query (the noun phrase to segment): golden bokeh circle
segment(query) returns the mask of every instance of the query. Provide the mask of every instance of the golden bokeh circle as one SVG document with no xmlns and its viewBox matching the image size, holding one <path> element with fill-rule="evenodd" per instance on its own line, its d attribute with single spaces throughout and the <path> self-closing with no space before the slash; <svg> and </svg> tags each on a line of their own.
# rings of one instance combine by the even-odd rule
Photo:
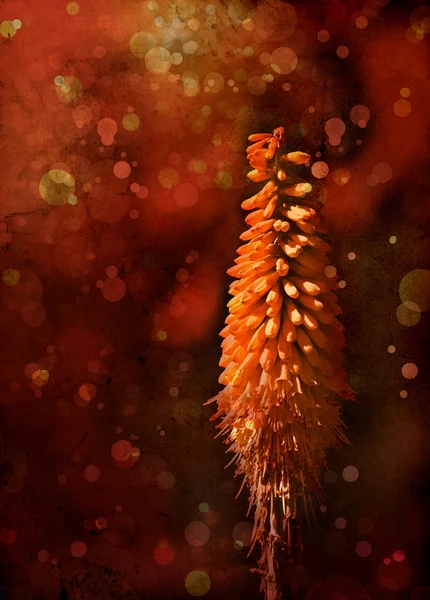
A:
<svg viewBox="0 0 430 600">
<path fill-rule="evenodd" d="M 13 287 L 19 283 L 20 279 L 20 274 L 17 270 L 12 268 L 8 268 L 3 272 L 2 279 L 6 286 Z"/>
<path fill-rule="evenodd" d="M 133 113 L 128 113 L 123 117 L 122 122 L 123 127 L 128 131 L 134 131 L 138 129 L 140 125 L 140 121 L 139 116 Z"/>
<path fill-rule="evenodd" d="M 160 47 L 154 47 L 147 52 L 145 56 L 145 63 L 148 70 L 149 71 L 154 74 L 163 74 L 168 72 L 171 67 L 172 63 L 172 58 L 170 52 L 166 48 Z"/>
<path fill-rule="evenodd" d="M 199 570 L 193 570 L 186 576 L 185 581 L 185 586 L 190 595 L 195 596 L 202 596 L 206 594 L 210 590 L 211 584 L 211 580 L 209 576 L 206 572 Z"/>
<path fill-rule="evenodd" d="M 420 312 L 426 311 L 430 309 L 430 271 L 425 269 L 415 269 L 406 274 L 401 280 L 399 288 L 399 295 L 404 305 L 411 311 Z"/>
<path fill-rule="evenodd" d="M 11 20 L 6 20 L 0 23 L 0 35 L 5 38 L 9 39 L 15 36 L 17 29 Z"/>
<path fill-rule="evenodd" d="M 65 205 L 69 200 L 69 196 L 74 195 L 75 187 L 75 181 L 71 174 L 61 169 L 54 169 L 47 172 L 41 179 L 39 185 L 39 192 L 44 201 L 51 205 L 58 206 Z"/>
<path fill-rule="evenodd" d="M 64 76 L 62 85 L 56 85 L 56 94 L 58 99 L 62 102 L 66 104 L 72 104 L 78 101 L 81 97 L 83 93 L 83 88 L 82 84 L 79 79 L 73 76 Z"/>
<path fill-rule="evenodd" d="M 410 309 L 405 304 L 401 304 L 397 309 L 396 315 L 399 322 L 403 325 L 409 327 L 415 325 L 419 322 L 421 317 L 421 313 Z"/>
<path fill-rule="evenodd" d="M 144 58 L 150 49 L 154 47 L 156 43 L 156 39 L 154 35 L 143 31 L 141 31 L 134 34 L 131 38 L 129 42 L 129 46 L 132 54 L 138 58 Z"/>
</svg>

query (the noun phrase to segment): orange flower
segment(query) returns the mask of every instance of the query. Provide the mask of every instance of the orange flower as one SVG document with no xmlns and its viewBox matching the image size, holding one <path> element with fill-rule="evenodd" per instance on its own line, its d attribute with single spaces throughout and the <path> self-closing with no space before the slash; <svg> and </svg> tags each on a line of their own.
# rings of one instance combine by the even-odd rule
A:
<svg viewBox="0 0 430 600">
<path fill-rule="evenodd" d="M 243 475 L 250 492 L 250 509 L 255 508 L 251 552 L 258 541 L 262 550 L 258 571 L 261 575 L 266 600 L 281 600 L 286 565 L 299 560 L 301 548 L 298 508 L 301 501 L 307 511 L 311 492 L 320 490 L 319 469 L 325 462 L 325 452 L 328 447 L 347 441 L 342 431 L 337 397 L 354 398 L 346 381 L 339 350 L 344 343 L 343 329 L 336 317 L 340 312 L 333 290 L 337 287 L 336 279 L 325 277 L 324 270 L 329 262 L 326 253 L 331 248 L 317 233 L 322 230 L 316 201 L 311 198 L 312 186 L 298 177 L 294 171 L 295 166 L 306 164 L 311 156 L 302 152 L 280 153 L 285 134 L 282 127 L 269 134 L 251 134 L 247 155 L 253 169 L 247 176 L 254 182 L 267 181 L 261 191 L 242 203 L 243 209 L 252 211 L 245 220 L 249 227 L 239 238 L 246 243 L 239 248 L 235 266 L 227 272 L 237 280 L 230 285 L 229 317 L 221 334 L 223 353 L 219 364 L 225 368 L 219 380 L 225 387 L 212 401 L 217 401 L 218 411 L 211 418 L 221 420 L 217 427 L 225 434 L 236 465 L 236 474 Z"/>
</svg>

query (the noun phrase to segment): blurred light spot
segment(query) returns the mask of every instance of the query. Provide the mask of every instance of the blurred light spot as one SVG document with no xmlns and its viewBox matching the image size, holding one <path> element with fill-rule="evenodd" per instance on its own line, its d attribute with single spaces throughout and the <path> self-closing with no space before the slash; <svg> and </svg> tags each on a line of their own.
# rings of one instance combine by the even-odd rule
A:
<svg viewBox="0 0 430 600">
<path fill-rule="evenodd" d="M 211 72 L 205 76 L 203 81 L 203 85 L 209 87 L 209 93 L 219 93 L 224 87 L 224 80 L 223 76 L 219 73 L 215 72 Z"/>
<path fill-rule="evenodd" d="M 372 551 L 372 548 L 370 543 L 366 541 L 360 541 L 356 546 L 356 554 L 361 557 L 364 558 L 369 557 Z"/>
<path fill-rule="evenodd" d="M 174 486 L 175 482 L 175 478 L 173 474 L 171 472 L 167 471 L 163 471 L 157 475 L 157 482 L 160 488 L 165 489 L 170 489 Z"/>
<path fill-rule="evenodd" d="M 17 531 L 12 528 L 7 526 L 3 526 L 0 530 L 0 543 L 4 544 L 5 545 L 10 545 L 16 542 L 18 536 L 17 535 Z"/>
<path fill-rule="evenodd" d="M 412 109 L 411 105 L 409 101 L 404 99 L 399 99 L 401 100 L 398 100 L 394 103 L 393 108 L 395 114 L 400 117 L 405 117 L 409 115 Z"/>
<path fill-rule="evenodd" d="M 172 167 L 167 167 L 162 169 L 159 173 L 158 180 L 161 186 L 166 189 L 171 189 L 177 186 L 179 182 L 180 177 L 178 171 Z"/>
<path fill-rule="evenodd" d="M 210 589 L 211 585 L 211 580 L 209 576 L 206 572 L 199 570 L 193 570 L 186 576 L 185 581 L 185 586 L 190 595 L 195 596 L 202 596 L 208 593 Z"/>
<path fill-rule="evenodd" d="M 408 396 L 408 392 L 405 390 L 401 390 L 399 394 L 401 398 L 406 398 Z"/>
<path fill-rule="evenodd" d="M 13 26 L 13 22 L 10 20 L 6 20 L 0 23 L 0 35 L 5 38 L 9 39 L 15 36 L 16 34 L 17 29 Z"/>
<path fill-rule="evenodd" d="M 409 307 L 402 303 L 397 309 L 396 314 L 398 320 L 402 325 L 407 326 L 414 326 L 420 321 L 421 317 L 421 313 L 415 310 L 411 310 Z"/>
<path fill-rule="evenodd" d="M 97 389 L 93 384 L 89 383 L 85 383 L 80 386 L 78 391 L 80 398 L 86 402 L 90 402 L 91 401 L 96 397 L 97 393 Z"/>
<path fill-rule="evenodd" d="M 108 278 L 115 278 L 118 274 L 118 270 L 116 266 L 112 265 L 111 265 L 107 267 L 105 271 Z"/>
<path fill-rule="evenodd" d="M 67 76 L 63 78 L 63 83 L 56 87 L 56 94 L 58 99 L 65 104 L 72 104 L 78 101 L 81 97 L 83 93 L 83 88 L 82 84 L 79 79 L 73 76 Z"/>
<path fill-rule="evenodd" d="M 95 482 L 99 479 L 100 475 L 100 471 L 96 466 L 92 465 L 88 465 L 84 470 L 84 471 L 83 475 L 85 480 L 91 483 Z"/>
<path fill-rule="evenodd" d="M 404 552 L 400 550 L 396 550 L 393 554 L 393 557 L 394 561 L 398 562 L 402 562 L 405 558 L 405 554 Z"/>
<path fill-rule="evenodd" d="M 20 280 L 20 275 L 18 271 L 12 268 L 11 268 L 4 270 L 2 277 L 3 282 L 7 285 L 7 286 L 12 287 L 18 284 Z"/>
<path fill-rule="evenodd" d="M 397 240 L 397 237 L 395 236 L 390 236 L 389 241 L 390 244 L 395 244 Z"/>
<path fill-rule="evenodd" d="M 191 546 L 198 547 L 205 545 L 208 541 L 210 537 L 210 530 L 208 526 L 204 523 L 200 521 L 196 521 L 191 523 L 186 527 L 185 532 L 185 539 Z"/>
<path fill-rule="evenodd" d="M 350 179 L 350 172 L 348 169 L 342 168 L 338 168 L 333 171 L 332 176 L 334 181 L 339 185 L 344 185 L 348 183 Z"/>
<path fill-rule="evenodd" d="M 126 178 L 130 175 L 131 171 L 131 167 L 130 166 L 127 162 L 123 161 L 118 161 L 120 162 L 115 163 L 113 170 L 115 176 L 121 179 L 125 179 Z"/>
<path fill-rule="evenodd" d="M 153 554 L 154 559 L 157 564 L 164 566 L 169 564 L 173 561 L 175 557 L 175 553 L 173 549 L 169 544 L 167 540 L 161 539 L 159 542 L 158 546 L 154 549 Z"/>
<path fill-rule="evenodd" d="M 407 587 L 411 583 L 413 576 L 413 570 L 406 559 L 401 562 L 392 561 L 388 562 L 384 561 L 378 565 L 377 572 L 377 577 L 381 585 L 385 588 L 392 591 L 399 591 Z"/>
<path fill-rule="evenodd" d="M 418 312 L 423 312 L 430 309 L 430 271 L 425 269 L 416 269 L 411 271 L 403 277 L 400 283 L 399 290 L 400 297 L 404 305 L 406 305 L 410 310 Z"/>
<path fill-rule="evenodd" d="M 209 510 L 209 504 L 205 502 L 203 502 L 199 504 L 199 511 L 203 513 L 207 513 Z"/>
<path fill-rule="evenodd" d="M 372 173 L 377 179 L 379 183 L 385 183 L 392 179 L 393 171 L 391 167 L 388 163 L 382 162 L 378 162 L 373 168 Z"/>
<path fill-rule="evenodd" d="M 193 18 L 189 20 L 187 24 L 189 29 L 193 30 L 191 31 L 196 31 L 199 29 L 200 25 L 199 21 L 195 18 Z"/>
<path fill-rule="evenodd" d="M 410 93 L 411 93 L 409 88 L 405 87 L 402 87 L 400 91 L 400 95 L 404 98 L 405 98 L 409 97 Z"/>
<path fill-rule="evenodd" d="M 370 118 L 370 111 L 366 106 L 362 105 L 355 105 L 350 111 L 349 115 L 352 122 L 362 128 L 366 127 L 367 123 Z"/>
<path fill-rule="evenodd" d="M 160 47 L 156 47 L 150 49 L 145 56 L 145 63 L 148 70 L 149 71 L 154 74 L 163 74 L 168 72 L 172 64 L 171 54 L 167 49 Z"/>
<path fill-rule="evenodd" d="M 266 66 L 270 64 L 270 60 L 271 56 L 269 52 L 262 52 L 264 53 L 260 54 L 260 61 L 262 65 Z"/>
<path fill-rule="evenodd" d="M 80 558 L 82 557 L 86 554 L 87 550 L 86 544 L 84 542 L 80 541 L 76 541 L 71 544 L 70 551 L 73 557 Z"/>
<path fill-rule="evenodd" d="M 191 40 L 189 41 L 184 43 L 182 47 L 183 52 L 186 54 L 191 54 L 195 53 L 198 47 L 197 43 L 195 41 Z"/>
<path fill-rule="evenodd" d="M 413 379 L 417 376 L 418 372 L 418 370 L 417 366 L 413 363 L 407 363 L 405 364 L 404 364 L 401 371 L 404 378 L 409 379 Z"/>
<path fill-rule="evenodd" d="M 69 197 L 75 192 L 75 181 L 71 174 L 61 169 L 54 169 L 45 174 L 41 179 L 39 185 L 39 192 L 44 201 L 55 206 L 65 205 L 68 201 Z"/>
<path fill-rule="evenodd" d="M 164 341 L 167 339 L 167 335 L 166 331 L 162 330 L 158 330 L 155 334 L 155 339 L 158 341 Z"/>
<path fill-rule="evenodd" d="M 326 42 L 330 39 L 330 35 L 328 31 L 326 30 L 320 30 L 317 34 L 317 38 L 319 42 L 325 43 Z"/>
<path fill-rule="evenodd" d="M 233 181 L 233 180 L 232 176 L 228 173 L 223 171 L 223 172 L 218 173 L 218 174 L 215 179 L 215 182 L 218 188 L 225 190 L 231 188 Z"/>
<path fill-rule="evenodd" d="M 114 459 L 120 462 L 124 462 L 128 460 L 131 456 L 133 451 L 133 447 L 128 440 L 119 440 L 113 444 L 111 448 L 111 454 Z"/>
<path fill-rule="evenodd" d="M 355 23 L 358 29 L 365 29 L 368 25 L 368 21 L 366 17 L 364 16 L 359 16 L 355 21 Z"/>
<path fill-rule="evenodd" d="M 177 270 L 176 275 L 176 279 L 181 282 L 184 282 L 188 280 L 189 278 L 189 273 L 187 269 L 181 268 Z"/>
<path fill-rule="evenodd" d="M 45 550 L 40 550 L 38 553 L 38 560 L 41 562 L 46 562 L 49 558 L 49 552 Z"/>
<path fill-rule="evenodd" d="M 115 278 L 108 279 L 104 281 L 101 290 L 103 297 L 107 300 L 111 302 L 115 302 L 119 301 L 125 297 L 126 293 L 126 285 L 123 280 L 117 277 L 113 277 Z"/>
<path fill-rule="evenodd" d="M 116 135 L 118 128 L 116 123 L 113 119 L 109 118 L 102 118 L 98 123 L 97 127 L 97 131 L 100 137 L 102 142 L 105 146 L 109 146 L 113 144 L 114 140 L 114 136 Z"/>
<path fill-rule="evenodd" d="M 348 482 L 354 482 L 358 479 L 359 475 L 359 473 L 358 469 L 354 466 L 350 465 L 350 466 L 345 467 L 342 474 L 343 474 L 343 478 Z"/>
<path fill-rule="evenodd" d="M 345 124 L 341 119 L 337 118 L 331 118 L 326 122 L 325 127 L 325 131 L 329 136 L 332 135 L 336 134 L 342 136 L 345 132 L 346 128 Z"/>
<path fill-rule="evenodd" d="M 345 46 L 339 46 L 336 51 L 337 56 L 342 59 L 347 57 L 349 54 L 349 49 Z"/>
<path fill-rule="evenodd" d="M 327 265 L 324 270 L 324 274 L 327 278 L 331 278 L 335 277 L 337 273 L 337 268 L 332 265 Z"/>
<path fill-rule="evenodd" d="M 122 122 L 123 127 L 128 131 L 134 131 L 138 129 L 140 125 L 140 120 L 138 116 L 136 114 L 132 113 L 128 113 L 123 117 Z"/>
<path fill-rule="evenodd" d="M 66 7 L 66 10 L 69 15 L 73 16 L 78 14 L 80 9 L 80 8 L 77 2 L 69 2 Z"/>
<path fill-rule="evenodd" d="M 338 529 L 345 529 L 347 525 L 347 522 L 345 518 L 339 517 L 335 520 L 335 527 Z"/>
<path fill-rule="evenodd" d="M 313 176 L 319 179 L 326 177 L 329 172 L 329 169 L 328 164 L 322 161 L 316 161 L 312 166 L 311 171 Z"/>
<path fill-rule="evenodd" d="M 247 86 L 250 93 L 254 95 L 260 95 L 264 94 L 267 88 L 267 83 L 263 80 L 262 80 L 260 76 L 252 76 L 248 81 L 248 82 Z"/>
<path fill-rule="evenodd" d="M 171 56 L 172 64 L 175 65 L 180 65 L 183 61 L 183 55 L 178 52 L 173 52 Z"/>
<path fill-rule="evenodd" d="M 389 347 L 388 345 L 387 351 L 391 354 L 393 354 L 396 350 L 395 346 L 391 345 Z"/>
<path fill-rule="evenodd" d="M 285 75 L 290 73 L 294 71 L 297 65 L 298 61 L 297 57 L 294 51 L 287 47 L 281 47 L 272 52 L 270 62 L 272 68 L 276 73 Z"/>
<path fill-rule="evenodd" d="M 189 208 L 193 206 L 198 202 L 199 192 L 197 188 L 194 184 L 186 182 L 180 184 L 175 188 L 174 195 L 174 200 L 177 205 L 183 208 Z"/>
</svg>

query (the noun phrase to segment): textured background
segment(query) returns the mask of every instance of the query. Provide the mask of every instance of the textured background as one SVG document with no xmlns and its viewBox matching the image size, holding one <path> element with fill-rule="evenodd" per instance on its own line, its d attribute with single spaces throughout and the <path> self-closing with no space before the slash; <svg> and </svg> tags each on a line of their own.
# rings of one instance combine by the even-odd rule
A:
<svg viewBox="0 0 430 600">
<path fill-rule="evenodd" d="M 359 402 L 345 406 L 344 418 L 352 444 L 329 456 L 330 471 L 324 474 L 325 504 L 315 527 L 305 532 L 306 600 L 423 600 L 430 597 L 428 538 L 428 395 L 429 261 L 429 54 L 430 8 L 421 2 L 331 0 L 287 3 L 278 1 L 181 2 L 6 0 L 0 5 L 1 183 L 1 392 L 0 590 L 4 599 L 189 598 L 258 599 L 258 577 L 249 573 L 256 557 L 246 558 L 251 523 L 246 522 L 247 497 L 234 498 L 239 487 L 210 417 L 214 406 L 202 406 L 218 389 L 219 332 L 226 314 L 228 276 L 244 225 L 239 203 L 246 195 L 244 150 L 248 133 L 285 126 L 290 148 L 311 152 L 310 182 L 324 181 L 324 211 L 334 251 L 331 257 L 344 286 L 339 292 L 347 338 L 346 365 Z M 67 182 L 56 187 L 47 174 L 54 169 Z M 328 173 L 313 167 L 315 161 L 326 162 Z"/>
</svg>

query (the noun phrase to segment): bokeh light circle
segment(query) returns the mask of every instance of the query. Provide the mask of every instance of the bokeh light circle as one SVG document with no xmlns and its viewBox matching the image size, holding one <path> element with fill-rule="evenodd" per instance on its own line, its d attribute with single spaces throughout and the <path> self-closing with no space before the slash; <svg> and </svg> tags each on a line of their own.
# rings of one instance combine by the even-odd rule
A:
<svg viewBox="0 0 430 600">
<path fill-rule="evenodd" d="M 290 73 L 294 71 L 298 63 L 297 57 L 295 53 L 291 48 L 285 47 L 281 47 L 274 51 L 271 55 L 270 62 L 272 68 L 276 73 L 285 75 Z"/>
<path fill-rule="evenodd" d="M 354 482 L 358 479 L 359 475 L 359 471 L 358 471 L 357 467 L 351 465 L 346 467 L 345 467 L 342 474 L 345 481 L 350 482 Z"/>
<path fill-rule="evenodd" d="M 407 117 L 410 113 L 412 109 L 411 103 L 408 100 L 404 99 L 399 99 L 394 103 L 393 108 L 395 114 L 400 117 Z"/>
<path fill-rule="evenodd" d="M 174 200 L 177 205 L 183 208 L 189 208 L 193 206 L 198 202 L 199 192 L 197 188 L 194 184 L 187 182 L 177 185 L 174 191 Z"/>
<path fill-rule="evenodd" d="M 74 194 L 75 188 L 75 181 L 71 174 L 61 169 L 54 169 L 47 172 L 41 179 L 39 185 L 39 192 L 44 201 L 51 205 L 58 206 L 65 205 L 68 201 L 69 197 Z"/>
<path fill-rule="evenodd" d="M 421 317 L 421 313 L 416 310 L 412 310 L 404 304 L 398 306 L 396 313 L 396 316 L 399 322 L 403 325 L 408 327 L 416 325 L 420 321 Z"/>
<path fill-rule="evenodd" d="M 202 596 L 208 593 L 210 589 L 211 585 L 211 580 L 209 576 L 206 572 L 199 570 L 193 570 L 186 576 L 185 581 L 185 587 L 191 596 Z"/>
<path fill-rule="evenodd" d="M 367 541 L 360 541 L 356 546 L 356 553 L 359 557 L 364 558 L 369 557 L 372 551 L 372 549 L 371 544 Z"/>
<path fill-rule="evenodd" d="M 146 53 L 145 58 L 145 63 L 148 70 L 149 71 L 154 74 L 163 74 L 168 72 L 171 67 L 172 63 L 172 58 L 170 52 L 166 48 L 160 47 L 156 47 L 151 49 Z"/>
<path fill-rule="evenodd" d="M 404 305 L 412 311 L 423 312 L 430 309 L 430 271 L 425 269 L 416 269 L 411 271 L 403 277 L 400 283 L 399 290 L 400 297 Z"/>
<path fill-rule="evenodd" d="M 130 49 L 134 56 L 138 58 L 144 58 L 150 49 L 155 46 L 156 42 L 156 38 L 154 35 L 147 32 L 140 31 L 133 35 L 130 40 L 129 45 Z"/>
<path fill-rule="evenodd" d="M 87 547 L 85 543 L 81 541 L 76 541 L 71 544 L 70 551 L 72 555 L 76 558 L 80 558 L 84 556 L 85 555 L 87 551 Z"/>
<path fill-rule="evenodd" d="M 205 545 L 208 541 L 210 537 L 210 530 L 208 526 L 204 523 L 200 521 L 196 521 L 191 523 L 186 527 L 185 532 L 185 539 L 191 546 L 195 547 L 199 547 Z"/>
<path fill-rule="evenodd" d="M 402 374 L 404 378 L 409 379 L 414 379 L 418 374 L 418 367 L 413 363 L 405 363 L 402 368 Z"/>
<path fill-rule="evenodd" d="M 321 179 L 327 176 L 329 172 L 329 169 L 328 164 L 322 161 L 317 161 L 312 165 L 311 169 L 312 175 L 318 179 Z"/>
</svg>

